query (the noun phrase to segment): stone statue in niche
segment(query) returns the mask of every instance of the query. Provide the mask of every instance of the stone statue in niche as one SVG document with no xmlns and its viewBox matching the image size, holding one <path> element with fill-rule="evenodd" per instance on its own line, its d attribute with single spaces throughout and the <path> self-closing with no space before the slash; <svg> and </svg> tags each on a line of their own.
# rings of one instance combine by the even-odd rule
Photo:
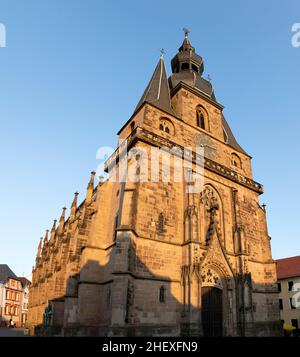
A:
<svg viewBox="0 0 300 357">
<path fill-rule="evenodd" d="M 216 232 L 218 236 L 221 236 L 221 231 L 220 227 L 221 221 L 221 209 L 218 198 L 214 190 L 210 186 L 206 186 L 203 190 L 200 195 L 200 202 L 204 207 L 204 218 L 205 222 L 204 223 L 206 235 L 205 233 L 205 241 L 208 245 L 212 235 Z"/>
</svg>

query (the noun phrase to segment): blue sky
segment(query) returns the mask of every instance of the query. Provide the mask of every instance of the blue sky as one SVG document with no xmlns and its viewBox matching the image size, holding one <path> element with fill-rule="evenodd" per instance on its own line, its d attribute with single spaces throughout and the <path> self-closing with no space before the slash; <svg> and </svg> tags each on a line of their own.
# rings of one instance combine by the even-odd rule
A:
<svg viewBox="0 0 300 357">
<path fill-rule="evenodd" d="M 161 47 L 165 49 L 167 70 L 170 75 L 170 61 L 183 40 L 182 26 L 191 29 L 190 40 L 205 62 L 205 75 L 210 74 L 218 99 L 225 107 L 224 113 L 241 145 L 253 156 L 254 179 L 265 184 L 265 193 L 261 198 L 261 203 L 267 203 L 269 232 L 272 237 L 273 256 L 276 258 L 300 254 L 298 225 L 299 215 L 299 167 L 298 163 L 300 118 L 299 94 L 300 90 L 300 49 L 291 46 L 292 24 L 300 22 L 300 3 L 296 0 L 234 1 L 163 1 L 37 0 L 0 0 L 0 22 L 5 25 L 7 33 L 7 48 L 0 48 L 0 145 L 1 151 L 0 204 L 0 263 L 7 263 L 18 275 L 29 274 L 33 265 L 39 238 L 52 224 L 52 219 L 59 218 L 63 205 L 70 207 L 74 192 L 78 190 L 83 199 L 90 171 L 97 167 L 96 152 L 100 146 L 115 146 L 117 142 L 116 132 L 131 115 L 157 63 Z"/>
</svg>

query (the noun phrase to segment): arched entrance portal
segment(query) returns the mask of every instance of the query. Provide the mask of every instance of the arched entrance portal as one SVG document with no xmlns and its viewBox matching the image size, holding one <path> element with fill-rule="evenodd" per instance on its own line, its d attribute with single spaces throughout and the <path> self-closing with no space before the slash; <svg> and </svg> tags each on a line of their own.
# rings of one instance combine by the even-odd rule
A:
<svg viewBox="0 0 300 357">
<path fill-rule="evenodd" d="M 218 288 L 210 286 L 205 286 L 207 287 L 202 287 L 202 322 L 203 332 L 204 336 L 209 337 L 207 336 L 214 337 L 218 337 L 223 335 L 223 320 L 222 291 Z"/>
<path fill-rule="evenodd" d="M 202 324 L 203 332 L 204 336 L 218 337 L 223 335 L 223 293 L 223 289 L 222 282 L 218 274 L 212 269 L 207 268 L 202 271 L 201 278 L 202 278 L 201 297 L 201 306 Z"/>
</svg>

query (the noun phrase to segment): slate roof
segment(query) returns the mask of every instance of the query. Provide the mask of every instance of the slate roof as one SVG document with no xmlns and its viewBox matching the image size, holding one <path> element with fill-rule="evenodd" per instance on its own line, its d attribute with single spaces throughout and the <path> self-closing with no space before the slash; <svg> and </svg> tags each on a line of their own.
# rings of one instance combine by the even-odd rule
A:
<svg viewBox="0 0 300 357">
<path fill-rule="evenodd" d="M 236 150 L 243 153 L 248 156 L 249 156 L 245 150 L 239 145 L 232 132 L 230 127 L 223 114 L 222 115 L 222 121 L 223 129 L 224 129 L 227 136 L 227 144 Z"/>
<path fill-rule="evenodd" d="M 215 100 L 215 98 L 213 98 L 213 93 L 214 91 L 212 85 L 209 81 L 198 75 L 197 76 L 195 72 L 187 71 L 181 71 L 183 72 L 174 73 L 170 76 L 169 81 L 170 88 L 171 90 L 176 87 L 179 82 L 182 82 L 189 85 L 190 86 L 199 90 L 210 97 Z"/>
<path fill-rule="evenodd" d="M 5 283 L 9 278 L 13 278 L 14 279 L 19 280 L 17 276 L 14 273 L 9 267 L 8 265 L 4 264 L 0 264 L 0 282 L 1 282 Z"/>
<path fill-rule="evenodd" d="M 294 256 L 296 257 L 292 257 L 281 259 L 276 260 L 277 278 L 278 280 L 288 278 L 296 277 L 300 277 L 300 256 Z"/>
<path fill-rule="evenodd" d="M 177 116 L 171 107 L 170 91 L 163 58 L 161 57 L 147 86 L 135 110 L 135 113 L 142 105 L 142 104 L 146 102 L 152 104 L 173 116 Z"/>
</svg>

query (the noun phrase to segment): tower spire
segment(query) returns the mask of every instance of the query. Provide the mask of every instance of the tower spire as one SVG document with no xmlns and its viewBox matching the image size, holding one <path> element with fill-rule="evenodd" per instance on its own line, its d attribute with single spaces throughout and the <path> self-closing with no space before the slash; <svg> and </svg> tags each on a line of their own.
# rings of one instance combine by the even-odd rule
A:
<svg viewBox="0 0 300 357">
<path fill-rule="evenodd" d="M 194 72 L 195 74 L 201 76 L 204 70 L 204 66 L 202 57 L 195 53 L 195 48 L 191 44 L 189 37 L 190 32 L 187 28 L 183 28 L 185 36 L 182 45 L 179 47 L 178 52 L 172 60 L 171 63 L 173 73 L 180 73 L 184 71 Z"/>
<path fill-rule="evenodd" d="M 164 63 L 164 56 L 165 52 L 162 48 L 159 61 L 147 86 L 135 110 L 135 112 L 145 103 L 149 103 L 166 112 L 173 116 L 176 116 L 171 106 L 170 91 Z"/>
</svg>

